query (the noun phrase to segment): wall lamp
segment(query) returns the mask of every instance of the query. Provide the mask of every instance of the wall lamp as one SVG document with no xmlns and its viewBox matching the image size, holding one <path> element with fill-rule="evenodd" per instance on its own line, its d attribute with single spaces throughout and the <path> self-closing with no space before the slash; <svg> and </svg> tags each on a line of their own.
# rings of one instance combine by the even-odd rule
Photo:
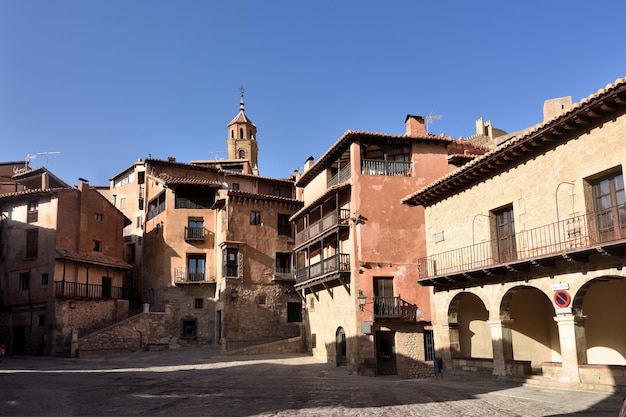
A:
<svg viewBox="0 0 626 417">
<path fill-rule="evenodd" d="M 357 298 L 358 300 L 358 304 L 361 311 L 363 311 L 365 305 L 367 300 L 367 297 L 363 294 L 361 290 L 359 290 L 359 294 Z"/>
<path fill-rule="evenodd" d="M 238 292 L 236 288 L 231 288 L 230 295 L 231 300 L 235 300 L 238 296 Z"/>
</svg>

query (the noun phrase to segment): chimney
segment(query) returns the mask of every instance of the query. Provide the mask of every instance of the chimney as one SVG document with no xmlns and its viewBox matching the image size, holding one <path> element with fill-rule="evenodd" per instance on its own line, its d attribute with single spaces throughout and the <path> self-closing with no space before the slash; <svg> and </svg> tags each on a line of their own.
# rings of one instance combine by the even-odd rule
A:
<svg viewBox="0 0 626 417">
<path fill-rule="evenodd" d="M 405 119 L 406 129 L 406 136 L 415 137 L 426 136 L 426 129 L 423 116 L 415 115 L 408 114 Z"/>
<path fill-rule="evenodd" d="M 311 156 L 305 161 L 304 168 L 304 172 L 306 172 L 313 166 L 314 162 L 314 158 L 315 157 Z"/>
<path fill-rule="evenodd" d="M 563 113 L 567 111 L 572 105 L 572 96 L 567 96 L 565 97 L 557 98 L 544 101 L 543 112 L 543 122 L 550 120 Z"/>
<path fill-rule="evenodd" d="M 167 160 L 169 163 L 173 163 L 176 162 L 176 158 L 171 156 L 169 156 L 168 155 Z"/>
</svg>

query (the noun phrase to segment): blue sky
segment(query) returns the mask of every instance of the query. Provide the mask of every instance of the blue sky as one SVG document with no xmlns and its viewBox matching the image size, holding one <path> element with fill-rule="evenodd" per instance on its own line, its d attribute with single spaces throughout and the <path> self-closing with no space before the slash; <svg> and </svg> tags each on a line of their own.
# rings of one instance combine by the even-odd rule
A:
<svg viewBox="0 0 626 417">
<path fill-rule="evenodd" d="M 27 154 L 36 155 L 30 166 L 46 165 L 46 152 L 61 152 L 48 155 L 47 168 L 71 185 L 81 177 L 101 186 L 139 158 L 175 156 L 181 162 L 226 156 L 227 125 L 238 112 L 240 85 L 245 87 L 246 114 L 258 127 L 260 174 L 271 177 L 287 177 L 310 156 L 318 157 L 348 129 L 403 134 L 406 113 L 443 116 L 429 127 L 431 133 L 444 133 L 454 138 L 472 135 L 479 116 L 491 121 L 495 127 L 511 132 L 541 121 L 543 100 L 570 95 L 576 102 L 626 74 L 625 37 L 623 31 L 624 2 L 540 1 L 352 1 L 240 0 L 236 1 L 156 0 L 0 0 L 0 161 L 23 160 Z"/>
</svg>

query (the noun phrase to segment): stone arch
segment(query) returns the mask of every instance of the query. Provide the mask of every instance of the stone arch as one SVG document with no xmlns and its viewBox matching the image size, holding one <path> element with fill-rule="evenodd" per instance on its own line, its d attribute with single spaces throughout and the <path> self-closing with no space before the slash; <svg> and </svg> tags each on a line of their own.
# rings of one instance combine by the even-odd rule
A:
<svg viewBox="0 0 626 417">
<path fill-rule="evenodd" d="M 626 365 L 626 334 L 623 330 L 626 313 L 626 303 L 623 298 L 626 293 L 626 281 L 625 277 L 613 275 L 607 275 L 591 279 L 583 284 L 573 297 L 572 306 L 572 311 L 577 317 L 580 322 L 584 323 L 584 345 L 578 347 L 585 352 L 586 364 L 601 365 Z"/>
<path fill-rule="evenodd" d="M 347 356 L 346 335 L 343 327 L 338 327 L 336 331 L 336 340 L 335 344 L 336 360 L 336 366 L 347 366 Z"/>
<path fill-rule="evenodd" d="M 554 319 L 555 311 L 551 300 L 545 292 L 533 286 L 521 285 L 510 288 L 503 296 L 500 305 L 500 317 L 506 336 L 506 343 L 510 343 L 512 358 L 504 358 L 522 361 L 530 361 L 533 366 L 539 368 L 542 362 L 560 361 L 560 344 L 557 324 Z"/>
<path fill-rule="evenodd" d="M 478 295 L 470 292 L 462 292 L 454 296 L 450 303 L 448 309 L 448 316 L 451 358 L 462 357 L 489 358 L 493 358 L 493 351 L 491 339 L 491 334 L 488 322 L 489 314 L 484 302 Z"/>
</svg>

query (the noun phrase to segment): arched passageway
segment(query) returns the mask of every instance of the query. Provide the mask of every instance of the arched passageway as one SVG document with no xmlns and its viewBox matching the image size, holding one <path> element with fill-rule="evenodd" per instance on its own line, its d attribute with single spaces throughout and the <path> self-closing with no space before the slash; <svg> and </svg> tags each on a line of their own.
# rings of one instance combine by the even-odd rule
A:
<svg viewBox="0 0 626 417">
<path fill-rule="evenodd" d="M 533 368 L 541 368 L 541 362 L 561 361 L 558 326 L 554 319 L 555 311 L 551 301 L 545 293 L 533 287 L 521 286 L 510 289 L 504 296 L 501 303 L 501 318 L 504 325 L 510 329 L 512 353 L 513 357 L 504 359 L 513 359 L 519 361 L 530 361 Z"/>
<path fill-rule="evenodd" d="M 601 365 L 626 365 L 626 302 L 624 298 L 626 294 L 626 280 L 622 277 L 600 277 L 592 280 L 583 285 L 574 298 L 573 307 L 575 314 L 584 317 L 585 340 L 586 358 L 587 364 Z"/>
<path fill-rule="evenodd" d="M 482 300 L 474 294 L 467 292 L 463 292 L 454 297 L 449 306 L 450 340 L 456 343 L 451 343 L 452 357 L 493 358 L 493 351 L 491 338 L 491 334 L 488 322 L 489 314 Z"/>
<path fill-rule="evenodd" d="M 339 327 L 336 332 L 336 344 L 335 348 L 336 352 L 336 366 L 347 366 L 347 358 L 346 339 L 345 330 L 341 327 Z"/>
</svg>

